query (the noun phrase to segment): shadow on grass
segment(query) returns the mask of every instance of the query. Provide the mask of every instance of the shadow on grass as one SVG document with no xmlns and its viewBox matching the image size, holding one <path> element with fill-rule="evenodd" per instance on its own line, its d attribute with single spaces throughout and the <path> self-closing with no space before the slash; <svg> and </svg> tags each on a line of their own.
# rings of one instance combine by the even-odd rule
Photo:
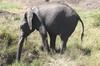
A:
<svg viewBox="0 0 100 66">
<path fill-rule="evenodd" d="M 82 50 L 83 55 L 87 55 L 90 56 L 91 54 L 91 49 L 87 48 L 82 48 L 81 46 L 77 46 L 77 47 L 81 52 Z"/>
</svg>

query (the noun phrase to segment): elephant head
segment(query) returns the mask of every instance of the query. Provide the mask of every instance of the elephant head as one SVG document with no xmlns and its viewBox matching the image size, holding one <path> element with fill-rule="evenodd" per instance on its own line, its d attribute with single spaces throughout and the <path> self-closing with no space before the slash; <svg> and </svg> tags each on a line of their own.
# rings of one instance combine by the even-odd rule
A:
<svg viewBox="0 0 100 66">
<path fill-rule="evenodd" d="M 25 38 L 28 38 L 26 37 L 36 29 L 38 30 L 38 28 L 40 25 L 40 20 L 41 22 L 40 17 L 39 18 L 37 12 L 38 14 L 38 9 L 36 8 L 30 8 L 32 9 L 28 9 L 28 11 L 24 14 L 24 18 L 21 20 L 20 25 L 20 30 L 21 32 L 19 41 L 18 45 L 19 43 L 17 55 L 17 60 L 20 60 L 22 48 L 24 41 Z"/>
</svg>

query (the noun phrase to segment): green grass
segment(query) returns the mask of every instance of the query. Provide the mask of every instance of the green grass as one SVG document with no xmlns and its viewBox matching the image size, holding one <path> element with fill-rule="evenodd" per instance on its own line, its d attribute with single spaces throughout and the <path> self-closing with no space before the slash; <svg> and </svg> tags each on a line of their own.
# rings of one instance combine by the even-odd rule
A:
<svg viewBox="0 0 100 66">
<path fill-rule="evenodd" d="M 85 26 L 85 33 L 84 38 L 82 43 L 80 38 L 81 36 L 82 26 L 81 28 L 81 23 L 79 22 L 74 32 L 70 38 L 67 44 L 67 48 L 66 52 L 62 55 L 58 54 L 48 54 L 43 52 L 39 50 L 39 46 L 41 45 L 41 39 L 39 33 L 36 31 L 29 36 L 27 42 L 24 43 L 24 45 L 22 53 L 22 59 L 21 57 L 22 62 L 20 63 L 16 62 L 15 60 L 17 49 L 17 45 L 19 37 L 19 26 L 20 18 L 22 18 L 22 16 L 21 15 L 17 15 L 16 14 L 15 19 L 7 19 L 3 17 L 4 18 L 0 19 L 0 56 L 2 60 L 2 62 L 0 62 L 0 65 L 5 64 L 9 65 L 10 66 L 45 66 L 49 65 L 54 66 L 60 66 L 64 65 L 71 66 L 100 66 L 100 36 L 99 38 L 100 34 L 100 10 L 95 10 L 87 11 L 77 8 L 74 9 L 78 12 L 78 13 L 83 21 Z M 21 9 L 21 7 L 15 4 L 6 6 L 5 4 L 8 4 L 8 2 L 0 2 L 0 9 L 11 10 L 16 10 Z M 57 40 L 56 43 L 58 49 L 60 46 L 60 39 L 61 38 L 57 37 Z M 13 63 L 11 64 L 9 64 L 7 60 L 13 61 Z M 8 58 L 10 57 L 11 59 Z"/>
<path fill-rule="evenodd" d="M 19 4 L 17 4 L 14 2 L 4 1 L 4 0 L 0 2 L 0 9 L 3 10 L 11 11 L 15 11 L 22 8 Z"/>
</svg>

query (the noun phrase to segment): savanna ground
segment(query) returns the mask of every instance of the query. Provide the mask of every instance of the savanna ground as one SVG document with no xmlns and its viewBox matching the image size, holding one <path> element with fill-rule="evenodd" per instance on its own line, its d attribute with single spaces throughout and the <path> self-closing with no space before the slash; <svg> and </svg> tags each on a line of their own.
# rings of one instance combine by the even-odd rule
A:
<svg viewBox="0 0 100 66">
<path fill-rule="evenodd" d="M 34 0 L 31 2 L 30 2 L 31 0 L 0 0 L 0 10 L 8 11 L 10 12 L 4 12 L 0 11 L 0 66 L 100 66 L 100 1 L 98 0 L 87 0 L 89 1 L 83 0 L 66 0 L 61 0 L 64 2 L 69 4 L 69 5 L 75 9 L 82 19 L 84 23 L 85 27 L 85 33 L 84 37 L 83 42 L 81 42 L 80 37 L 82 29 L 81 24 L 79 21 L 78 24 L 74 32 L 71 37 L 70 37 L 67 45 L 67 49 L 65 53 L 61 55 L 56 53 L 54 54 L 49 54 L 45 53 L 38 49 L 41 44 L 41 39 L 39 33 L 36 31 L 31 34 L 27 39 L 28 39 L 25 43 L 23 48 L 21 61 L 20 63 L 15 61 L 16 57 L 16 54 L 18 45 L 19 33 L 19 24 L 20 20 L 23 16 L 23 15 L 27 8 L 32 6 L 32 4 L 35 5 L 42 3 L 45 3 L 41 0 Z M 61 47 L 60 46 L 60 40 L 58 35 L 56 42 L 57 48 Z M 51 2 L 54 1 L 58 1 L 56 0 L 50 0 Z"/>
</svg>

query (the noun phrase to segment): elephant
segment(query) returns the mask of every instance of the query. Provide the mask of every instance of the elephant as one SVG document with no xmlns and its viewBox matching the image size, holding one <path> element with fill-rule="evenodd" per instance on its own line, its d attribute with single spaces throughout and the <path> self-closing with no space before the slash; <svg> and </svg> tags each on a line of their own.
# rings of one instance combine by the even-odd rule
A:
<svg viewBox="0 0 100 66">
<path fill-rule="evenodd" d="M 61 47 L 60 52 L 62 53 L 66 50 L 66 46 L 68 39 L 74 31 L 78 22 L 79 21 L 80 21 L 82 25 L 82 29 L 81 40 L 83 39 L 84 33 L 84 24 L 80 17 L 76 12 L 76 11 L 66 4 L 64 3 L 48 3 L 44 4 L 38 5 L 28 9 L 25 13 L 23 18 L 22 19 L 20 23 L 20 38 L 18 44 L 17 59 L 19 62 L 21 57 L 22 48 L 25 38 L 27 38 L 27 36 L 28 36 L 35 30 L 39 31 L 39 32 L 41 36 L 43 45 L 43 49 L 47 51 L 48 53 L 51 50 L 56 50 L 55 46 L 56 44 L 55 45 L 56 40 L 56 36 L 59 35 L 61 39 Z M 50 46 L 49 46 L 47 38 L 47 34 L 49 34 L 50 38 Z"/>
<path fill-rule="evenodd" d="M 49 0 L 45 0 L 45 2 L 49 2 Z"/>
</svg>

